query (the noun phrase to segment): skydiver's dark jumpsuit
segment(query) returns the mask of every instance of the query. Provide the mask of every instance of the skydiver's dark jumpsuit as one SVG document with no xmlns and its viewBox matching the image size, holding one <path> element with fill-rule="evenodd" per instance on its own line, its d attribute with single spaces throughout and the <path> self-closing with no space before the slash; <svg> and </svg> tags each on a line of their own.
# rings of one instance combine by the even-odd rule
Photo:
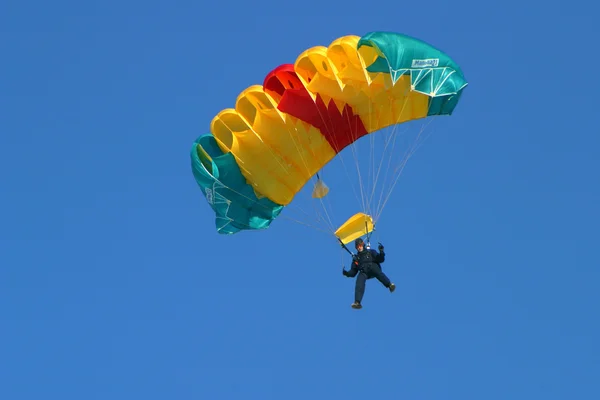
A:
<svg viewBox="0 0 600 400">
<path fill-rule="evenodd" d="M 343 274 L 348 277 L 353 277 L 357 275 L 355 287 L 355 301 L 359 303 L 362 301 L 365 289 L 365 284 L 367 279 L 376 278 L 387 288 L 389 288 L 391 283 L 389 278 L 383 273 L 380 265 L 378 264 L 385 262 L 385 254 L 383 250 L 379 253 L 373 249 L 368 249 L 364 248 L 363 251 L 359 252 L 353 259 L 350 271 L 343 271 Z"/>
</svg>

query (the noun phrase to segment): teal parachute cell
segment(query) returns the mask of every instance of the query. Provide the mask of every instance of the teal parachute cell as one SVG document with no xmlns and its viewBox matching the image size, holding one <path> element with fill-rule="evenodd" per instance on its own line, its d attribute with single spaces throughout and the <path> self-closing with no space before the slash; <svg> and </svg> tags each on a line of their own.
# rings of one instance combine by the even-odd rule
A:
<svg viewBox="0 0 600 400">
<path fill-rule="evenodd" d="M 191 164 L 194 177 L 206 199 L 215 213 L 215 222 L 217 231 L 222 234 L 232 234 L 244 230 L 256 230 L 268 228 L 271 223 L 279 214 L 284 207 L 276 204 L 267 198 L 258 199 L 252 187 L 247 183 L 231 153 L 225 154 L 221 151 L 214 137 L 209 133 L 196 139 L 191 151 Z"/>
<path fill-rule="evenodd" d="M 389 73 L 394 83 L 403 75 L 410 75 L 412 90 L 431 96 L 431 103 L 429 107 L 428 116 L 439 115 L 450 115 L 456 106 L 467 83 L 462 71 L 458 64 L 442 51 L 423 41 L 400 33 L 378 31 L 370 33 L 360 38 L 357 47 L 368 46 L 376 50 L 378 56 L 374 63 L 366 68 L 369 72 Z"/>
</svg>

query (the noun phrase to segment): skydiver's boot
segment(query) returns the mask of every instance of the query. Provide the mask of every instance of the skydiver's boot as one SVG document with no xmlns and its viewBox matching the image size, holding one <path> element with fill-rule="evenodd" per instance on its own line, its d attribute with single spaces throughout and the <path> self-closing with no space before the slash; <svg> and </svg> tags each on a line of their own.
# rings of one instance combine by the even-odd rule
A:
<svg viewBox="0 0 600 400">
<path fill-rule="evenodd" d="M 351 306 L 352 308 L 357 309 L 361 309 L 362 307 L 362 305 L 358 302 L 355 301 Z"/>
<path fill-rule="evenodd" d="M 391 283 L 389 287 L 390 294 L 391 293 L 393 293 L 395 291 L 396 287 L 397 286 L 393 283 Z"/>
</svg>

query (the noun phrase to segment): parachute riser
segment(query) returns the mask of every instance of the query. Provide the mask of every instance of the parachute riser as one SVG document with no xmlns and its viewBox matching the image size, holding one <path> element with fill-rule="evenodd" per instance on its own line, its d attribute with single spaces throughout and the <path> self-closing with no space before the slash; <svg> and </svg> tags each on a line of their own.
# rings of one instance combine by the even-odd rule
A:
<svg viewBox="0 0 600 400">
<path fill-rule="evenodd" d="M 369 232 L 368 225 L 366 221 L 365 222 L 366 241 L 366 248 L 369 249 L 371 248 L 370 241 L 371 236 L 372 232 Z M 371 231 L 375 231 L 375 225 L 373 225 L 373 230 Z"/>
<path fill-rule="evenodd" d="M 338 240 L 340 243 L 342 248 L 346 250 L 350 255 L 354 256 L 354 252 L 353 254 L 342 241 L 339 237 Z"/>
</svg>

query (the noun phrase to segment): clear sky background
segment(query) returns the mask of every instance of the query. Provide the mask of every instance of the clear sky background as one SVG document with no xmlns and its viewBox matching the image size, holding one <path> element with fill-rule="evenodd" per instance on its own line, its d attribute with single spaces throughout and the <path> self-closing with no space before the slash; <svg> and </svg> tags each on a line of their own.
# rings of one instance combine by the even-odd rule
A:
<svg viewBox="0 0 600 400">
<path fill-rule="evenodd" d="M 319 2 L 77 1 L 3 1 L 0 6 L 0 394 L 2 400 L 183 399 L 336 399 L 583 400 L 600 398 L 599 245 L 600 202 L 598 103 L 598 6 L 592 1 L 537 1 Z M 374 281 L 368 281 L 363 310 L 351 310 L 355 280 L 342 277 L 341 268 L 349 261 L 331 236 L 281 217 L 269 230 L 222 237 L 214 230 L 214 216 L 192 177 L 189 153 L 194 138 L 208 132 L 210 121 L 219 110 L 232 106 L 238 93 L 280 64 L 291 62 L 305 49 L 348 34 L 362 35 L 373 30 L 397 31 L 421 38 L 446 51 L 461 65 L 469 84 L 454 115 L 434 122 L 433 133 L 407 165 L 378 226 L 377 239 L 385 244 L 388 258 L 383 268 L 399 287 L 392 295 Z M 337 224 L 360 209 L 341 164 L 333 164 L 324 176 L 331 187 Z"/>
</svg>

